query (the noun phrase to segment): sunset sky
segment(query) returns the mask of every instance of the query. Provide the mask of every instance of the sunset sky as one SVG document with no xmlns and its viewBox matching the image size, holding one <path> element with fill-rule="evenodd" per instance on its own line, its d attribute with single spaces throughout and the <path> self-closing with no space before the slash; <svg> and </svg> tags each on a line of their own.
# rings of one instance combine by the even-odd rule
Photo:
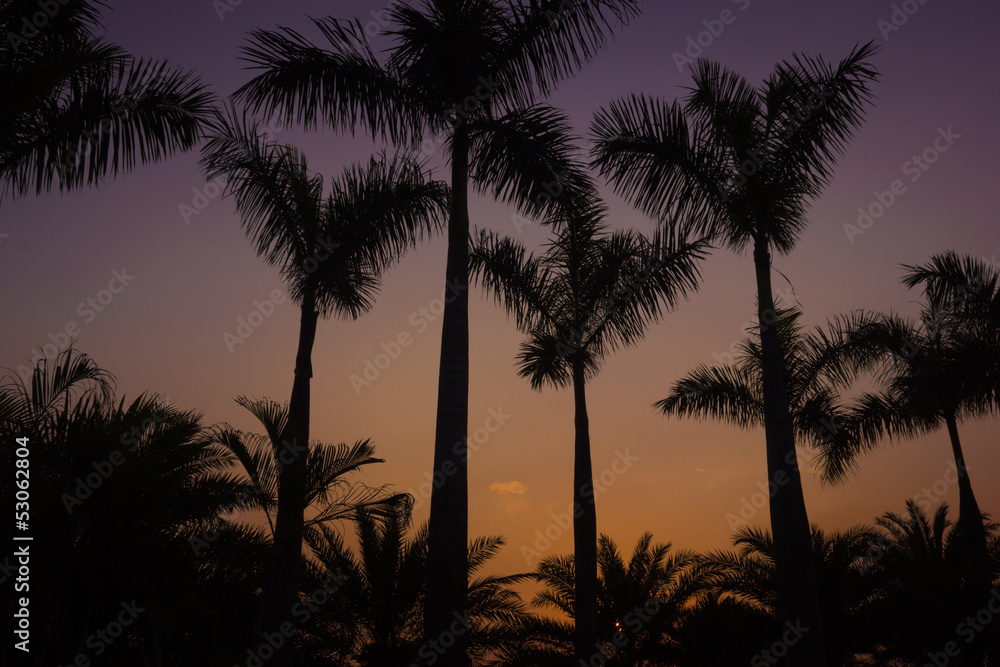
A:
<svg viewBox="0 0 1000 667">
<path fill-rule="evenodd" d="M 776 294 L 794 294 L 810 327 L 858 307 L 915 315 L 920 294 L 900 286 L 901 264 L 915 264 L 949 248 L 1000 263 L 996 173 L 1000 144 L 997 128 L 1000 5 L 969 0 L 806 2 L 787 0 L 717 0 L 710 2 L 647 2 L 643 16 L 621 32 L 606 52 L 548 99 L 569 112 L 585 149 L 589 122 L 598 108 L 633 91 L 674 99 L 691 81 L 674 58 L 701 38 L 703 57 L 720 61 L 757 84 L 778 61 L 800 52 L 839 62 L 858 42 L 879 42 L 877 101 L 837 167 L 834 180 L 810 211 L 810 224 L 792 254 L 774 259 Z M 284 285 L 277 272 L 255 256 L 229 200 L 209 194 L 194 151 L 83 191 L 6 200 L 0 206 L 0 366 L 15 369 L 73 323 L 79 328 L 76 346 L 117 376 L 119 397 L 154 390 L 183 409 L 198 409 L 206 421 L 257 430 L 257 423 L 232 400 L 241 395 L 289 400 L 300 311 L 285 299 L 243 343 L 227 345 L 225 336 Z M 598 527 L 628 551 L 645 530 L 681 548 L 702 550 L 728 547 L 732 530 L 726 515 L 737 515 L 766 482 L 763 430 L 740 431 L 721 423 L 668 420 L 650 408 L 686 370 L 725 359 L 755 310 L 752 258 L 718 249 L 702 266 L 703 287 L 632 348 L 611 357 L 588 391 L 594 474 L 610 483 L 597 497 Z M 445 249 L 443 236 L 418 247 L 388 275 L 375 308 L 357 321 L 321 320 L 313 356 L 312 433 L 324 443 L 372 438 L 384 462 L 354 478 L 417 493 L 416 521 L 424 522 L 430 506 L 420 489 L 431 473 Z M 480 447 L 470 458 L 470 535 L 504 534 L 508 545 L 494 563 L 505 573 L 534 569 L 524 554 L 546 530 L 557 538 L 546 553 L 570 553 L 573 536 L 553 519 L 571 506 L 573 407 L 570 391 L 533 392 L 513 365 L 521 337 L 502 311 L 476 289 L 471 307 L 470 429 Z M 141 1 L 112 3 L 104 22 L 109 38 L 135 54 L 196 69 L 221 99 L 250 78 L 236 53 L 249 29 L 286 25 L 319 39 L 306 16 L 360 17 L 373 34 L 386 1 Z M 800 449 L 809 519 L 828 531 L 863 523 L 916 497 L 958 506 L 957 487 L 945 485 L 952 450 L 944 432 L 885 449 L 863 460 L 861 473 L 841 486 L 824 487 L 810 467 L 811 453 Z M 380 148 L 363 134 L 353 137 L 288 128 L 276 135 L 306 150 L 312 169 L 329 177 Z M 961 426 L 969 472 L 983 510 L 1000 513 L 996 421 L 986 420 Z M 534 248 L 546 242 L 547 229 L 516 226 L 513 209 L 476 196 L 471 210 L 473 226 L 513 235 Z M 613 225 L 651 231 L 654 225 L 607 190 Z M 118 271 L 128 282 L 99 312 L 86 303 L 107 288 Z M 857 225 L 859 208 L 873 212 L 873 222 L 861 234 L 849 235 L 844 225 Z M 401 337 L 408 342 L 390 362 L 377 356 Z M 895 201 L 879 214 L 878 201 L 897 179 Z M 767 508 L 744 513 L 752 524 L 768 526 Z M 429 161 L 437 178 L 448 177 L 440 152 Z M 203 208 L 185 221 L 181 206 Z M 370 383 L 351 382 L 369 367 Z"/>
</svg>

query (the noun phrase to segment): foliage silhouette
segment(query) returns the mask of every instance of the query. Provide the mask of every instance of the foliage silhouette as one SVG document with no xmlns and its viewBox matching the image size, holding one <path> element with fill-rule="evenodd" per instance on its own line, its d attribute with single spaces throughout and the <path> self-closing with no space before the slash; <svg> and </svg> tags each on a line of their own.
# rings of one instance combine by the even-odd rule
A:
<svg viewBox="0 0 1000 667">
<path fill-rule="evenodd" d="M 193 149 L 212 110 L 212 96 L 194 73 L 170 67 L 165 61 L 137 60 L 118 45 L 94 35 L 101 27 L 101 8 L 108 6 L 100 0 L 59 2 L 43 26 L 29 35 L 26 27 L 42 6 L 32 0 L 0 0 L 0 74 L 0 89 L 4 90 L 5 103 L 0 106 L 0 199 L 9 192 L 14 197 L 51 190 L 55 179 L 61 192 L 99 184 L 105 178 L 133 168 L 137 160 L 144 164 L 155 163 L 174 153 Z"/>
<path fill-rule="evenodd" d="M 315 624 L 303 636 L 303 656 L 307 664 L 352 663 L 383 667 L 402 667 L 441 656 L 435 646 L 446 646 L 447 640 L 430 645 L 423 642 L 423 617 L 426 608 L 427 526 L 408 537 L 409 515 L 404 505 L 400 511 L 383 513 L 380 517 L 365 509 L 354 514 L 358 545 L 356 550 L 349 548 L 341 535 L 326 523 L 318 527 L 319 536 L 313 550 L 319 565 L 313 575 L 316 580 L 325 572 L 335 572 L 344 582 L 337 598 L 324 606 L 317 615 Z M 499 537 L 484 537 L 472 541 L 467 549 L 470 566 L 468 588 L 469 610 L 466 624 L 453 621 L 461 632 L 468 634 L 469 656 L 481 665 L 490 654 L 511 649 L 524 641 L 530 620 L 525 604 L 511 587 L 526 579 L 527 575 L 496 575 L 474 576 L 497 553 L 505 541 Z"/>
<path fill-rule="evenodd" d="M 780 62 L 760 87 L 752 87 L 742 76 L 715 63 L 699 60 L 694 67 L 694 84 L 684 105 L 636 95 L 616 102 L 598 112 L 592 124 L 594 164 L 633 205 L 652 217 L 671 220 L 712 236 L 738 253 L 752 249 L 755 269 L 763 364 L 761 382 L 765 405 L 765 436 L 769 478 L 788 477 L 769 505 L 777 557 L 782 616 L 789 622 L 803 621 L 812 629 L 789 654 L 790 664 L 822 667 L 827 662 L 809 534 L 810 526 L 802 494 L 779 337 L 773 324 L 776 318 L 771 283 L 771 252 L 789 253 L 806 224 L 806 208 L 830 180 L 834 163 L 859 125 L 872 96 L 870 88 L 878 73 L 868 61 L 878 49 L 870 43 L 857 47 L 836 66 L 818 58 L 795 55 L 791 61 Z"/>
<path fill-rule="evenodd" d="M 274 529 L 274 554 L 262 604 L 260 625 L 264 632 L 273 631 L 287 621 L 297 601 L 307 489 L 308 463 L 301 454 L 309 443 L 311 358 L 319 317 L 333 314 L 355 318 L 370 309 L 379 287 L 381 274 L 422 237 L 440 228 L 450 197 L 445 184 L 426 180 L 419 165 L 407 158 L 372 160 L 366 165 L 348 168 L 340 178 L 332 180 L 329 193 L 324 196 L 322 176 L 309 174 L 305 156 L 293 147 L 268 140 L 257 124 L 230 108 L 216 115 L 212 135 L 204 148 L 203 164 L 210 178 L 225 174 L 227 193 L 233 196 L 243 224 L 257 251 L 270 264 L 278 264 L 302 313 L 288 418 L 284 430 L 270 435 L 273 442 L 280 442 L 289 459 L 278 469 L 278 501 Z M 277 653 L 282 661 L 294 645 L 287 641 Z"/>
<path fill-rule="evenodd" d="M 27 437 L 31 464 L 31 550 L 32 658 L 38 664 L 69 664 L 80 654 L 95 660 L 99 650 L 104 664 L 170 664 L 181 661 L 211 664 L 230 656 L 243 644 L 238 627 L 253 620 L 235 603 L 251 601 L 263 577 L 262 563 L 269 547 L 267 537 L 255 526 L 223 515 L 250 509 L 252 488 L 232 473 L 234 459 L 211 446 L 204 438 L 199 416 L 172 406 L 156 395 L 142 395 L 130 402 L 114 397 L 114 379 L 85 355 L 69 349 L 52 362 L 37 362 L 29 384 L 9 375 L 0 389 L 0 460 L 14 470 L 14 437 Z M 96 634 L 123 614 L 130 620 L 119 639 L 107 640 Z M 0 495 L 12 508 L 15 486 L 5 476 Z M 4 597 L 5 620 L 13 617 L 14 597 Z M 4 646 L 5 662 L 14 660 L 12 642 Z"/>
<path fill-rule="evenodd" d="M 573 386 L 575 433 L 573 499 L 576 591 L 577 659 L 586 659 L 593 651 L 597 625 L 597 522 L 585 382 L 596 375 L 607 354 L 641 340 L 647 326 L 696 288 L 699 277 L 697 262 L 704 257 L 708 244 L 658 232 L 649 238 L 633 231 L 609 232 L 605 207 L 593 194 L 579 201 L 573 199 L 556 218 L 546 221 L 560 230 L 541 255 L 533 256 L 517 241 L 482 231 L 470 255 L 470 272 L 515 318 L 518 326 L 527 336 L 518 357 L 518 371 L 536 390 L 547 384 L 560 388 Z"/>
<path fill-rule="evenodd" d="M 468 430 L 468 190 L 470 184 L 531 214 L 547 213 L 560 193 L 571 191 L 589 180 L 575 169 L 566 115 L 536 102 L 602 50 L 616 21 L 624 22 L 638 14 L 638 0 L 580 0 L 567 8 L 564 0 L 501 2 L 497 0 L 425 0 L 418 5 L 402 1 L 388 6 L 385 33 L 392 41 L 383 62 L 376 58 L 361 21 L 313 20 L 325 43 L 319 47 L 294 30 L 254 31 L 243 56 L 259 73 L 235 94 L 255 109 L 314 129 L 319 123 L 354 133 L 360 126 L 397 144 L 422 145 L 432 153 L 441 144 L 451 163 L 452 207 L 449 218 L 445 283 L 452 295 L 444 310 L 433 469 L 455 468 L 432 493 L 429 532 L 428 586 L 436 591 L 428 601 L 426 638 L 438 637 L 466 607 L 466 559 L 468 503 L 467 463 L 462 446 Z M 447 667 L 464 663 L 465 637 L 461 637 L 440 663 Z"/>
</svg>

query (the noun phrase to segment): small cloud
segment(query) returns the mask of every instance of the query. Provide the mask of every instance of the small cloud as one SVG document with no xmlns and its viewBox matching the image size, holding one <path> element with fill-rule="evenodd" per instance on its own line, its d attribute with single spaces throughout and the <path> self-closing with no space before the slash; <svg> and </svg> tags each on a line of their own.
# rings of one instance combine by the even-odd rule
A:
<svg viewBox="0 0 1000 667">
<path fill-rule="evenodd" d="M 507 482 L 496 482 L 490 485 L 489 489 L 501 495 L 506 494 L 522 495 L 526 493 L 528 487 L 517 481 L 511 481 Z"/>
<path fill-rule="evenodd" d="M 695 471 L 700 473 L 704 473 L 705 471 L 704 469 L 697 467 L 693 469 L 695 470 Z"/>
</svg>

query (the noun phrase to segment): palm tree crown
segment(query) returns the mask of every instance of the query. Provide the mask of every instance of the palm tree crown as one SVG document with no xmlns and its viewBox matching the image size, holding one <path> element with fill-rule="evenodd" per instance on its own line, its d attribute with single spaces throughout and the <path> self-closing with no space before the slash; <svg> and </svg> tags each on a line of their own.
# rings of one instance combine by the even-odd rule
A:
<svg viewBox="0 0 1000 667">
<path fill-rule="evenodd" d="M 159 161 L 172 153 L 194 148 L 212 109 L 212 97 L 193 73 L 170 67 L 163 61 L 137 60 L 119 46 L 93 34 L 100 26 L 100 7 L 104 2 L 85 1 L 59 2 L 57 12 L 31 34 L 25 26 L 32 27 L 26 17 L 36 15 L 41 5 L 30 0 L 1 0 L 0 9 L 0 81 L 0 89 L 4 90 L 4 100 L 0 107 L 0 197 L 10 191 L 17 198 L 35 189 L 36 195 L 51 188 L 56 178 L 61 191 L 96 185 L 107 176 L 131 170 L 137 160 L 144 164 Z"/>
</svg>

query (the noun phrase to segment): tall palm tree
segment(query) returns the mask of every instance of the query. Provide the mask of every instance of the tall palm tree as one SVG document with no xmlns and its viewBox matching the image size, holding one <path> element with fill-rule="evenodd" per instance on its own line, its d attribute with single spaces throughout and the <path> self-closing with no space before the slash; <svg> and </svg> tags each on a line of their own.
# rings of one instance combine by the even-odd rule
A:
<svg viewBox="0 0 1000 667">
<path fill-rule="evenodd" d="M 770 502 L 782 613 L 791 623 L 801 620 L 815 630 L 789 654 L 793 665 L 823 666 L 825 650 L 809 536 L 809 525 L 798 469 L 779 339 L 777 334 L 771 280 L 771 252 L 789 253 L 806 223 L 807 203 L 819 196 L 832 174 L 833 164 L 858 126 L 872 96 L 869 86 L 878 76 L 869 59 L 877 48 L 868 42 L 834 67 L 821 59 L 797 55 L 778 64 L 764 83 L 755 89 L 742 76 L 715 63 L 700 60 L 694 68 L 694 86 L 684 105 L 635 94 L 598 112 L 592 125 L 594 165 L 613 182 L 616 190 L 644 212 L 659 219 L 675 219 L 722 240 L 735 252 L 753 251 L 763 363 L 762 384 L 768 478 L 789 478 Z"/>
<path fill-rule="evenodd" d="M 306 652 L 318 660 L 337 660 L 337 664 L 358 664 L 385 667 L 406 667 L 417 662 L 440 656 L 435 645 L 423 644 L 422 618 L 427 604 L 426 578 L 428 533 L 426 525 L 408 538 L 409 512 L 405 511 L 383 513 L 381 519 L 366 509 L 355 513 L 357 550 L 349 548 L 341 534 L 325 523 L 319 527 L 314 552 L 318 564 L 317 579 L 325 572 L 333 572 L 344 582 L 338 599 L 323 607 L 304 637 Z M 513 586 L 527 579 L 529 575 L 497 575 L 473 576 L 497 553 L 505 541 L 499 537 L 484 537 L 472 541 L 468 548 L 470 566 L 468 586 L 469 604 L 469 653 L 480 665 L 491 653 L 507 651 L 520 644 L 531 618 Z"/>
<path fill-rule="evenodd" d="M 860 312 L 834 318 L 826 327 L 806 333 L 800 322 L 801 308 L 776 306 L 774 326 L 777 331 L 782 354 L 782 368 L 787 387 L 790 414 L 796 441 L 814 446 L 826 480 L 832 481 L 840 479 L 848 462 L 826 455 L 830 452 L 849 450 L 854 431 L 848 427 L 848 411 L 840 397 L 841 391 L 865 368 L 871 365 L 878 352 L 878 345 L 864 334 L 880 320 L 877 316 Z M 737 355 L 733 363 L 716 366 L 701 365 L 674 384 L 668 397 L 653 405 L 665 415 L 722 419 L 742 428 L 764 426 L 765 406 L 762 388 L 763 360 L 759 325 L 754 327 L 752 334 L 739 343 Z"/>
<path fill-rule="evenodd" d="M 190 150 L 199 140 L 212 109 L 212 97 L 193 72 L 169 67 L 165 61 L 137 60 L 119 46 L 93 34 L 100 29 L 101 1 L 74 0 L 48 4 L 48 9 L 34 0 L 0 0 L 0 88 L 5 92 L 0 107 L 0 199 L 9 191 L 15 197 L 50 190 L 56 177 L 61 191 L 96 185 L 107 176 L 131 170 L 137 160 L 144 164 L 158 161 L 175 152 Z M 36 30 L 39 15 L 47 18 Z"/>
<path fill-rule="evenodd" d="M 959 423 L 993 414 L 998 407 L 997 390 L 1000 385 L 1000 329 L 997 325 L 997 272 L 983 262 L 950 254 L 935 256 L 927 266 L 906 267 L 903 283 L 912 287 L 923 283 L 925 300 L 917 321 L 890 314 L 882 316 L 878 326 L 868 327 L 862 335 L 879 347 L 882 354 L 875 378 L 878 391 L 861 394 L 848 417 L 858 436 L 825 453 L 833 466 L 845 469 L 854 466 L 858 457 L 888 439 L 908 438 L 947 428 L 959 491 L 959 523 L 971 573 L 968 592 L 970 609 L 980 608 L 992 588 L 988 541 L 982 514 L 972 486 L 959 433 Z"/>
<path fill-rule="evenodd" d="M 594 495 L 586 382 L 596 376 L 606 356 L 641 339 L 648 325 L 698 286 L 697 262 L 703 258 L 709 245 L 704 241 L 692 242 L 657 232 L 651 239 L 633 231 L 608 232 L 605 206 L 593 195 L 565 207 L 556 218 L 548 220 L 560 230 L 540 256 L 529 255 L 525 247 L 517 241 L 482 231 L 470 257 L 471 272 L 515 318 L 518 326 L 527 336 L 518 358 L 520 376 L 528 378 L 533 388 L 573 386 L 575 429 L 573 493 L 576 592 L 575 597 L 575 641 L 577 660 L 593 654 L 597 625 L 597 515 Z"/>
<path fill-rule="evenodd" d="M 292 29 L 253 32 L 244 56 L 260 73 L 236 93 L 253 107 L 314 128 L 318 122 L 353 132 L 358 126 L 398 143 L 442 145 L 451 163 L 452 207 L 449 218 L 445 283 L 453 294 L 443 313 L 433 470 L 450 472 L 432 491 L 429 542 L 428 586 L 435 591 L 428 603 L 426 639 L 438 638 L 465 608 L 468 496 L 465 448 L 468 426 L 468 296 L 469 184 L 534 214 L 549 210 L 555 197 L 575 187 L 565 115 L 534 102 L 576 71 L 604 47 L 613 29 L 612 20 L 623 23 L 638 14 L 638 0 L 517 0 L 424 0 L 419 4 L 395 1 L 387 10 L 386 34 L 392 41 L 384 60 L 377 59 L 361 24 L 328 18 L 314 21 L 326 43 L 319 47 Z M 462 635 L 442 663 L 447 667 L 461 662 L 465 639 Z"/>
<path fill-rule="evenodd" d="M 227 177 L 227 193 L 234 197 L 242 222 L 258 253 L 270 264 L 278 264 L 301 311 L 300 330 L 286 430 L 271 436 L 283 445 L 287 459 L 279 470 L 274 556 L 263 603 L 261 620 L 264 631 L 273 631 L 288 619 L 298 596 L 308 472 L 307 452 L 309 436 L 311 357 L 319 316 L 357 317 L 372 308 L 383 272 L 422 236 L 440 228 L 450 200 L 445 184 L 426 180 L 420 166 L 408 158 L 371 160 L 369 164 L 348 168 L 340 178 L 331 180 L 330 191 L 324 195 L 322 175 L 310 175 L 305 157 L 293 147 L 265 140 L 258 126 L 231 108 L 228 114 L 216 117 L 215 132 L 204 148 L 203 163 L 210 179 L 222 174 Z M 280 661 L 292 647 L 289 641 L 278 651 Z"/>
</svg>

